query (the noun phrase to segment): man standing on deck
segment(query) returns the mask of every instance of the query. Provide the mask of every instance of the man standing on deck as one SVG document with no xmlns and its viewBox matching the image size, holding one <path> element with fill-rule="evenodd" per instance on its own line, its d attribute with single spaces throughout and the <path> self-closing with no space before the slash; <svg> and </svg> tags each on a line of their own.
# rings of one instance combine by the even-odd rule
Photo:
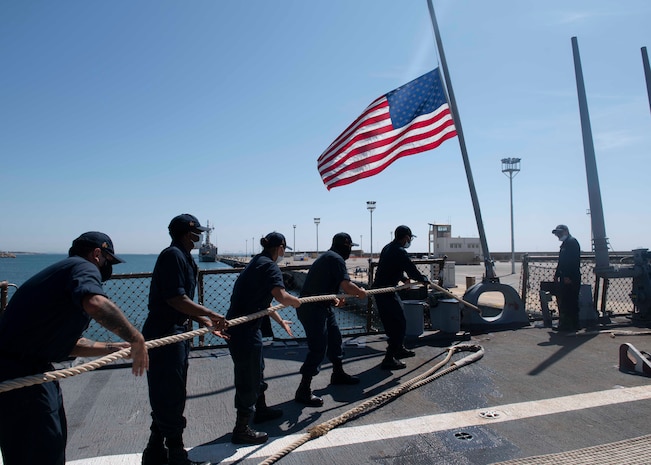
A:
<svg viewBox="0 0 651 465">
<path fill-rule="evenodd" d="M 402 225 L 396 228 L 393 241 L 386 245 L 381 252 L 377 270 L 372 288 L 395 287 L 401 281 L 406 283 L 410 280 L 404 277 L 404 272 L 412 280 L 424 283 L 429 283 L 428 278 L 420 273 L 409 257 L 406 250 L 414 237 L 409 227 Z M 415 352 L 405 348 L 404 343 L 406 331 L 406 320 L 402 302 L 397 292 L 374 295 L 379 315 L 384 327 L 385 332 L 388 338 L 388 348 L 384 359 L 381 365 L 383 369 L 393 370 L 406 368 L 406 364 L 401 359 L 415 356 Z"/>
<path fill-rule="evenodd" d="M 194 302 L 198 271 L 197 265 L 191 255 L 191 250 L 200 246 L 200 233 L 206 230 L 192 214 L 181 214 L 172 219 L 168 228 L 172 240 L 171 245 L 159 254 L 152 276 L 148 305 L 149 313 L 143 327 L 143 335 L 149 340 L 184 333 L 189 318 L 214 329 L 218 335 L 227 326 L 224 317 L 201 305 Z M 187 422 L 184 416 L 189 349 L 189 340 L 181 341 L 152 349 L 150 356 L 151 363 L 147 376 L 152 414 L 151 435 L 142 457 L 142 465 L 191 465 L 184 447 L 182 436 Z"/>
<path fill-rule="evenodd" d="M 101 283 L 111 278 L 112 265 L 124 262 L 115 255 L 111 238 L 102 232 L 86 232 L 73 241 L 68 257 L 46 268 L 32 277 L 18 288 L 0 319 L 0 382 L 54 370 L 51 362 L 65 361 L 69 356 L 103 356 L 126 347 L 131 347 L 132 373 L 140 377 L 148 367 L 148 355 L 143 336 L 131 325 L 122 312 L 105 294 Z M 54 381 L 0 393 L 0 445 L 4 465 L 30 465 L 41 464 L 64 465 L 67 434 L 67 424 L 59 383 Z M 80 337 L 89 324 L 91 318 L 127 342 L 113 343 L 94 342 Z"/>
<path fill-rule="evenodd" d="M 313 407 L 323 406 L 323 399 L 313 394 L 311 390 L 311 380 L 318 372 L 326 354 L 334 367 L 331 377 L 331 384 L 340 385 L 353 385 L 359 383 L 359 378 L 343 372 L 343 341 L 330 301 L 303 303 L 297 310 L 298 317 L 305 329 L 308 347 L 308 353 L 300 371 L 302 379 L 295 395 L 295 401 Z M 352 283 L 348 274 L 345 262 L 349 257 L 353 246 L 359 245 L 353 243 L 350 235 L 346 233 L 338 233 L 333 238 L 331 248 L 315 260 L 309 270 L 300 297 L 335 294 L 341 289 L 344 293 L 364 299 L 367 295 L 365 290 Z M 335 299 L 334 303 L 335 307 L 342 307 L 345 303 L 344 299 Z"/>
<path fill-rule="evenodd" d="M 578 300 L 579 296 L 581 281 L 580 266 L 580 246 L 576 238 L 570 235 L 568 226 L 561 224 L 551 231 L 562 243 L 560 247 L 559 258 L 558 264 L 555 272 L 554 279 L 558 286 L 557 293 L 557 299 L 559 310 L 559 320 L 558 331 L 577 331 L 579 328 L 579 304 Z"/>
</svg>

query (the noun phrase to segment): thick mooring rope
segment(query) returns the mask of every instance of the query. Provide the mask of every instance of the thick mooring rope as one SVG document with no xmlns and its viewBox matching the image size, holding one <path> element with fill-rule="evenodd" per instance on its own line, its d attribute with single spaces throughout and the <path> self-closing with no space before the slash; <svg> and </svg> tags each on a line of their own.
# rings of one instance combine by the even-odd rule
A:
<svg viewBox="0 0 651 465">
<path fill-rule="evenodd" d="M 357 406 L 330 420 L 312 427 L 303 435 L 294 442 L 259 464 L 260 465 L 271 465 L 310 440 L 326 434 L 332 429 L 360 415 L 383 405 L 403 394 L 435 380 L 461 367 L 477 361 L 483 357 L 484 351 L 481 346 L 474 344 L 461 344 L 447 348 L 448 353 L 444 360 L 422 374 L 374 397 L 365 401 Z M 453 363 L 446 369 L 438 371 L 449 362 L 455 352 L 469 351 L 474 353 Z"/>
<path fill-rule="evenodd" d="M 130 348 L 126 348 L 77 366 L 33 375 L 0 382 L 0 393 L 20 388 L 49 382 L 70 377 L 95 370 L 119 359 L 130 357 Z M 204 335 L 212 330 L 205 327 L 199 329 L 172 336 L 146 341 L 146 348 L 150 349 Z M 257 319 L 286 307 L 285 305 L 276 305 L 256 313 L 228 320 L 228 326 L 234 326 Z M 352 297 L 356 296 L 344 294 L 324 295 L 304 297 L 299 299 L 302 304 L 319 302 Z M 394 292 L 409 288 L 419 284 L 406 284 L 401 286 L 375 289 L 366 290 L 367 295 Z"/>
</svg>

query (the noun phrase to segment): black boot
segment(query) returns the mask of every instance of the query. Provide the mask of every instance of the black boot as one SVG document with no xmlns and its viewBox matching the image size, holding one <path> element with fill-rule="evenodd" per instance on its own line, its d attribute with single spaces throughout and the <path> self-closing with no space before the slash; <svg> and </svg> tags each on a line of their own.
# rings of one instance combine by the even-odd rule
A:
<svg viewBox="0 0 651 465">
<path fill-rule="evenodd" d="M 151 433 L 147 445 L 142 454 L 142 465 L 164 465 L 168 463 L 168 454 L 164 444 L 164 439 L 157 426 L 153 422 L 150 427 Z"/>
<path fill-rule="evenodd" d="M 300 385 L 296 392 L 295 397 L 295 401 L 302 404 L 312 407 L 319 407 L 323 405 L 323 399 L 313 394 L 310 388 L 312 376 L 303 375 Z"/>
<path fill-rule="evenodd" d="M 360 380 L 359 378 L 348 374 L 344 372 L 342 363 L 339 361 L 337 362 L 333 362 L 333 372 L 331 376 L 331 384 L 336 385 L 352 385 L 359 384 Z"/>
<path fill-rule="evenodd" d="M 184 447 L 182 436 L 165 437 L 165 443 L 168 449 L 168 465 L 211 465 L 211 462 L 201 461 L 202 462 L 193 461 L 188 458 L 188 454 Z"/>
<path fill-rule="evenodd" d="M 169 465 L 191 465 L 192 463 L 188 458 L 187 451 L 185 450 L 183 440 L 181 436 L 176 436 L 172 437 L 168 437 L 164 440 L 168 449 Z"/>
<path fill-rule="evenodd" d="M 406 349 L 403 345 L 401 347 L 394 351 L 393 352 L 393 357 L 398 360 L 401 359 L 413 357 L 416 355 L 414 351 Z"/>
<path fill-rule="evenodd" d="M 236 424 L 232 434 L 231 442 L 234 444 L 260 444 L 265 443 L 268 439 L 267 433 L 253 430 L 249 425 L 249 416 L 237 412 Z"/>
<path fill-rule="evenodd" d="M 384 359 L 381 364 L 381 369 L 391 370 L 395 370 L 402 369 L 406 368 L 406 364 L 403 362 L 395 358 L 391 353 L 387 353 Z"/>
<path fill-rule="evenodd" d="M 258 424 L 266 421 L 273 420 L 279 418 L 283 415 L 283 411 L 280 409 L 272 408 L 266 405 L 266 401 L 265 394 L 260 394 L 257 400 L 256 405 L 256 410 L 253 419 L 253 423 Z"/>
</svg>

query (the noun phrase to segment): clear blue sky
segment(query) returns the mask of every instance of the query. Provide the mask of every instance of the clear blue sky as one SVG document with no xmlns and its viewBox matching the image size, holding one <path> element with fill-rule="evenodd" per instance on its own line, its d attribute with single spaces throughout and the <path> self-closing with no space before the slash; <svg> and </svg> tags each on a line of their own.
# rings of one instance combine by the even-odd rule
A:
<svg viewBox="0 0 651 465">
<path fill-rule="evenodd" d="M 157 253 L 168 244 L 167 225 L 173 216 L 187 211 L 216 225 L 213 238 L 222 253 L 250 251 L 252 241 L 273 230 L 283 232 L 299 250 L 316 248 L 314 217 L 320 217 L 319 249 L 328 248 L 332 234 L 345 230 L 368 251 L 370 244 L 370 218 L 365 201 L 378 202 L 373 217 L 373 249 L 378 252 L 398 224 L 408 224 L 417 236 L 411 250 L 427 251 L 427 223 L 452 223 L 454 236 L 478 237 L 478 233 L 457 137 L 433 151 L 401 159 L 377 176 L 327 191 L 317 172 L 317 157 L 373 99 L 439 66 L 426 0 L 231 1 L 33 1 L 0 3 L 0 199 L 0 251 L 66 252 L 72 239 L 85 230 L 103 230 L 113 238 L 117 253 Z M 651 246 L 650 182 L 651 118 L 640 49 L 651 46 L 651 3 L 647 0 L 608 1 L 598 0 L 529 2 L 520 0 L 472 1 L 434 0 L 434 4 L 463 127 L 490 251 L 510 251 L 509 179 L 501 172 L 501 157 L 520 157 L 522 171 L 514 178 L 515 242 L 517 251 L 554 251 L 559 243 L 550 231 L 557 223 L 567 223 L 586 251 L 590 249 L 590 218 L 571 43 L 571 36 L 578 36 L 598 164 L 607 234 L 616 251 Z"/>
</svg>

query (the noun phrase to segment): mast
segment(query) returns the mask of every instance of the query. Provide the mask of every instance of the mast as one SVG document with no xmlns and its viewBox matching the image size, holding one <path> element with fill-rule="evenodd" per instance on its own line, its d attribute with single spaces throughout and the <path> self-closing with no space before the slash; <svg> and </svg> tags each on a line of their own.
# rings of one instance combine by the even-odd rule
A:
<svg viewBox="0 0 651 465">
<path fill-rule="evenodd" d="M 210 229 L 209 220 L 207 220 L 206 225 L 207 230 L 205 232 L 206 235 L 205 240 L 205 244 L 210 244 L 210 233 L 214 228 L 215 227 L 211 228 Z"/>
<path fill-rule="evenodd" d="M 646 85 L 650 108 L 651 108 L 651 70 L 648 56 L 646 47 L 642 47 L 641 50 L 645 75 Z"/>
<path fill-rule="evenodd" d="M 595 255 L 595 274 L 610 268 L 603 210 L 595 153 L 582 70 L 578 46 L 578 42 L 576 37 L 571 38 L 573 53 L 576 79 L 581 123 L 588 190 L 591 222 L 593 233 L 593 243 Z"/>
<path fill-rule="evenodd" d="M 459 114 L 450 78 L 446 60 L 434 11 L 432 0 L 428 0 L 428 6 L 436 40 L 437 46 L 441 60 L 441 64 L 449 98 L 451 114 L 456 128 L 471 197 L 481 245 L 484 256 L 485 272 L 485 279 L 492 281 L 499 281 L 495 274 L 494 265 L 491 259 L 478 200 L 466 147 Z"/>
</svg>

